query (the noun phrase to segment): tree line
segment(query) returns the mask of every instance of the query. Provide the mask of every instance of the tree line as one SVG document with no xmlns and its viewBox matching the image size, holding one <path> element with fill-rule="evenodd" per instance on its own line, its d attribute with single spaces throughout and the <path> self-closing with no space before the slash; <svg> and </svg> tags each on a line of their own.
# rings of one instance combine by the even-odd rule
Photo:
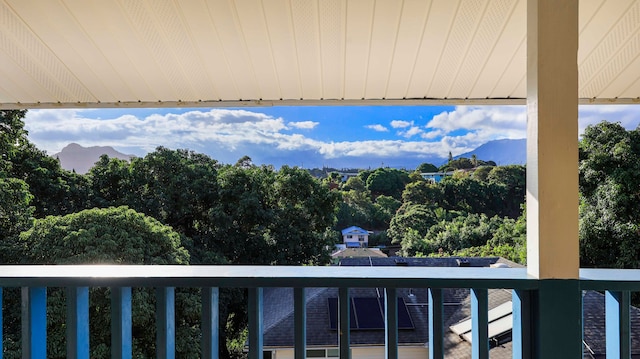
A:
<svg viewBox="0 0 640 359">
<path fill-rule="evenodd" d="M 6 264 L 69 264 L 92 263 L 152 264 L 269 264 L 322 265 L 328 263 L 330 250 L 340 239 L 338 230 L 354 225 L 375 231 L 369 244 L 397 245 L 403 256 L 496 255 L 526 264 L 526 210 L 524 206 L 526 179 L 524 165 L 502 166 L 473 157 L 453 159 L 439 168 L 426 162 L 413 171 L 386 168 L 363 170 L 344 182 L 336 171 L 321 180 L 296 167 L 257 166 L 246 156 L 234 164 L 222 164 L 208 156 L 187 150 L 172 150 L 161 147 L 143 157 L 126 161 L 103 156 L 85 176 L 61 168 L 59 163 L 28 141 L 24 125 L 25 110 L 0 111 L 0 260 Z M 626 131 L 620 124 L 604 123 L 588 127 L 580 141 L 580 246 L 582 266 L 637 268 L 640 255 L 639 215 L 635 207 L 639 200 L 640 138 L 639 130 Z M 221 357 L 232 357 L 244 347 L 246 322 L 245 292 L 241 290 L 222 291 L 220 320 L 225 323 L 221 336 Z M 199 357 L 199 293 L 193 289 L 177 290 L 177 349 L 179 357 Z M 154 356 L 154 293 L 144 289 L 134 290 L 134 350 L 137 357 Z M 109 358 L 108 289 L 94 288 L 91 292 L 91 321 L 99 323 L 91 333 L 91 357 Z M 64 292 L 51 287 L 48 300 L 50 308 L 48 358 L 66 357 L 64 338 Z M 5 316 L 5 357 L 20 357 L 18 291 L 5 290 L 6 306 L 15 305 Z M 454 172 L 438 183 L 424 178 L 421 172 Z"/>
<path fill-rule="evenodd" d="M 92 263 L 119 264 L 247 264 L 318 265 L 328 263 L 330 247 L 336 242 L 333 233 L 338 196 L 325 184 L 315 179 L 305 170 L 285 166 L 277 170 L 270 166 L 256 166 L 246 157 L 234 164 L 222 164 L 205 155 L 186 150 L 172 150 L 160 147 L 142 158 L 135 158 L 129 162 L 103 156 L 85 176 L 62 169 L 57 160 L 48 156 L 28 141 L 23 121 L 26 111 L 0 111 L 0 260 L 5 264 L 69 264 Z M 177 294 L 176 349 L 179 357 L 199 358 L 199 295 L 195 289 L 180 289 Z M 231 357 L 234 349 L 242 353 L 246 323 L 245 292 L 241 290 L 222 290 L 220 319 L 223 324 L 221 357 Z M 135 289 L 133 295 L 134 357 L 154 357 L 154 295 L 147 289 Z M 91 291 L 91 358 L 109 358 L 108 289 L 94 287 Z M 48 302 L 48 358 L 66 358 L 64 339 L 64 294 L 60 289 L 50 288 Z M 5 290 L 5 306 L 14 306 L 5 312 L 5 354 L 7 358 L 20 357 L 19 328 L 19 291 Z"/>
</svg>

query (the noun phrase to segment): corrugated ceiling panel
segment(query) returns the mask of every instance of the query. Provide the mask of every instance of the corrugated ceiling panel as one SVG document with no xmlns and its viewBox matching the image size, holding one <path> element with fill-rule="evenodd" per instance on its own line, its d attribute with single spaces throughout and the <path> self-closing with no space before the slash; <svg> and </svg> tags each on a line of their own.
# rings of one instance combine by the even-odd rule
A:
<svg viewBox="0 0 640 359">
<path fill-rule="evenodd" d="M 264 9 L 270 37 L 271 46 L 278 82 L 280 85 L 281 97 L 287 99 L 298 98 L 301 90 L 298 61 L 295 40 L 295 34 L 293 30 L 292 17 L 291 11 L 288 5 L 288 0 L 272 0 L 265 4 Z"/>
<path fill-rule="evenodd" d="M 223 53 L 219 55 L 225 57 L 240 97 L 233 100 L 237 100 L 257 99 L 261 97 L 260 89 L 256 85 L 256 77 L 243 38 L 241 30 L 237 22 L 237 18 L 232 1 L 221 1 L 211 0 L 208 2 L 209 12 L 218 33 L 222 46 Z M 221 94 L 224 100 L 232 100 L 225 94 Z"/>
<path fill-rule="evenodd" d="M 584 0 L 580 3 L 579 10 L 579 36 L 588 38 L 594 40 L 584 44 L 580 49 L 579 47 L 578 60 L 579 65 L 584 59 L 584 55 L 590 53 L 597 44 L 606 33 L 600 30 L 601 26 L 597 23 L 605 18 L 596 16 L 602 13 L 599 13 L 600 8 L 605 4 L 606 0 L 594 0 L 584 1 Z M 629 6 L 621 3 L 624 9 Z M 622 0 L 625 1 L 633 1 L 631 0 Z"/>
<path fill-rule="evenodd" d="M 390 76 L 385 97 L 392 98 L 402 98 L 407 96 L 408 86 L 413 76 L 413 72 L 416 65 L 415 61 L 421 46 L 422 36 L 415 36 L 415 34 L 422 34 L 425 26 L 430 5 L 428 1 L 420 0 L 404 0 L 403 5 L 402 14 L 395 46 Z"/>
<path fill-rule="evenodd" d="M 640 58 L 638 55 L 640 52 L 640 33 L 636 33 L 635 38 L 627 44 L 625 48 L 614 56 L 611 62 L 603 70 L 601 74 L 595 78 L 594 82 L 602 82 L 606 83 L 598 95 L 598 97 L 611 98 L 621 97 L 638 79 L 637 73 L 640 68 Z M 611 77 L 601 79 L 599 78 L 608 75 Z"/>
<path fill-rule="evenodd" d="M 184 81 L 183 95 L 178 100 L 196 101 L 201 98 L 199 94 L 208 94 L 212 98 L 217 97 L 214 87 L 207 71 L 201 70 L 205 67 L 194 40 L 189 31 L 189 23 L 191 19 L 185 18 L 185 12 L 173 2 L 168 2 L 151 0 L 147 2 L 147 8 L 152 9 L 160 37 L 159 42 L 168 55 L 167 66 L 172 66 L 174 70 L 169 77 L 171 81 Z"/>
<path fill-rule="evenodd" d="M 302 91 L 299 98 L 314 99 L 318 99 L 322 97 L 322 85 L 321 66 L 319 30 L 319 15 L 317 3 L 301 0 L 292 0 L 291 4 L 297 50 L 297 54 L 299 61 L 301 85 Z"/>
<path fill-rule="evenodd" d="M 271 42 L 263 10 L 263 4 L 261 0 L 253 0 L 251 1 L 238 1 L 234 3 L 236 10 L 243 37 L 257 83 L 260 89 L 260 94 L 259 98 L 270 99 L 278 99 L 282 97 L 272 55 Z"/>
<path fill-rule="evenodd" d="M 526 75 L 526 0 L 376 0 L 180 0 L 168 1 L 146 0 L 0 0 L 0 62 L 3 81 L 0 85 L 0 106 L 22 103 L 71 106 L 103 103 L 154 104 L 207 101 L 270 100 L 371 99 L 432 98 L 525 98 Z M 640 55 L 640 0 L 581 0 L 579 62 L 581 97 L 638 99 L 638 59 Z"/>
<path fill-rule="evenodd" d="M 60 61 L 64 63 L 66 68 L 73 72 L 74 82 L 78 79 L 84 79 L 83 81 L 91 84 L 90 92 L 94 101 L 100 100 L 114 102 L 118 100 L 105 84 L 110 81 L 118 79 L 116 71 L 106 62 L 104 57 L 76 21 L 73 15 L 67 11 L 66 6 L 57 6 L 48 8 L 34 7 L 25 2 L 17 2 L 12 6 L 19 12 L 24 15 L 23 19 L 29 22 L 32 29 Z M 120 87 L 124 84 L 120 83 L 116 86 Z M 97 74 L 108 75 L 104 77 Z"/>
<path fill-rule="evenodd" d="M 95 71 L 116 98 L 116 101 L 157 101 L 158 97 L 151 89 L 146 79 L 140 71 L 137 64 L 133 62 L 130 54 L 140 51 L 140 47 L 136 41 L 131 41 L 133 31 L 118 6 L 110 2 L 75 0 L 67 2 L 67 7 L 78 23 L 79 31 L 84 31 L 98 50 L 93 56 L 102 57 L 104 62 L 109 65 L 100 65 L 101 69 L 110 67 L 113 71 Z M 91 48 L 83 48 L 77 51 L 91 52 Z M 97 13 L 102 16 L 91 16 Z M 76 49 L 79 44 L 75 44 Z"/>
<path fill-rule="evenodd" d="M 191 6 L 180 6 L 180 12 L 184 17 L 184 21 L 188 28 L 188 32 L 192 39 L 195 52 L 202 67 L 188 70 L 199 72 L 201 76 L 208 82 L 207 86 L 211 86 L 211 93 L 203 92 L 199 93 L 198 100 L 215 99 L 221 99 L 221 94 L 223 93 L 232 98 L 239 98 L 238 92 L 230 72 L 229 66 L 223 53 L 222 46 L 219 39 L 218 34 L 209 14 L 209 8 L 204 0 L 195 0 L 190 3 Z"/>
<path fill-rule="evenodd" d="M 437 0 L 426 4 L 429 6 L 429 15 L 422 35 L 420 48 L 416 59 L 412 77 L 409 84 L 406 98 L 420 98 L 427 97 L 431 95 L 429 91 L 437 70 L 439 63 L 443 61 L 442 56 L 448 38 L 449 30 L 453 25 L 456 13 L 459 5 L 459 1 L 438 1 Z"/>
<path fill-rule="evenodd" d="M 120 4 L 130 16 L 131 24 L 136 33 L 154 61 L 152 65 L 157 77 L 157 84 L 160 88 L 156 89 L 161 99 L 165 98 L 184 99 L 191 99 L 195 97 L 189 82 L 176 58 L 175 50 L 166 39 L 165 26 L 169 26 L 166 12 L 161 7 L 166 6 L 166 2 L 150 2 L 123 0 Z M 137 61 L 143 61 L 139 57 Z"/>
<path fill-rule="evenodd" d="M 375 3 L 371 33 L 372 42 L 370 48 L 367 73 L 367 81 L 365 91 L 365 98 L 385 98 L 395 46 L 402 8 L 402 2 L 395 0 L 378 0 Z"/>
<path fill-rule="evenodd" d="M 346 7 L 344 2 L 339 0 L 325 0 L 318 3 L 319 17 L 320 45 L 323 98 L 327 99 L 339 99 L 343 97 L 343 77 L 345 76 L 344 67 L 344 23 Z"/>
<path fill-rule="evenodd" d="M 526 66 L 526 55 L 518 52 L 520 46 L 524 44 L 526 40 L 526 25 L 520 21 L 526 10 L 526 2 L 520 2 L 515 3 L 510 2 L 513 6 L 507 15 L 505 15 L 505 23 L 504 27 L 500 29 L 499 36 L 486 63 L 475 84 L 471 91 L 467 96 L 471 98 L 494 97 L 505 98 L 510 96 L 514 96 L 513 91 L 519 79 L 511 77 L 503 76 L 505 69 L 510 69 L 519 71 Z"/>
<path fill-rule="evenodd" d="M 510 0 L 496 0 L 488 2 L 482 16 L 483 20 L 479 24 L 465 54 L 465 61 L 454 78 L 449 97 L 460 98 L 467 98 L 478 83 L 479 76 L 484 70 L 498 76 L 504 68 L 495 68 L 496 63 L 489 63 L 489 58 L 497 42 L 504 30 L 509 20 L 514 7 L 514 2 Z"/>
<path fill-rule="evenodd" d="M 593 19 L 593 23 L 598 23 L 599 27 L 605 30 L 604 35 L 590 53 L 586 54 L 583 62 L 579 63 L 580 69 L 580 92 L 585 94 L 589 97 L 595 97 L 600 96 L 600 92 L 606 87 L 614 72 L 621 70 L 621 66 L 628 64 L 629 54 L 620 54 L 620 52 L 629 39 L 629 36 L 640 29 L 640 3 L 636 2 L 627 8 L 620 6 L 608 7 L 600 10 L 601 14 L 597 14 Z M 597 20 L 603 17 L 608 20 Z"/>
<path fill-rule="evenodd" d="M 522 68 L 526 66 L 526 40 L 522 39 L 517 50 L 508 64 L 500 75 L 498 80 L 494 89 L 488 93 L 487 97 L 504 98 L 526 98 L 526 73 L 523 72 Z"/>
<path fill-rule="evenodd" d="M 0 88 L 2 88 L 4 93 L 2 101 L 6 103 L 15 103 L 19 102 L 28 103 L 36 103 L 44 98 L 49 98 L 50 93 L 36 81 L 21 67 L 10 57 L 0 53 L 0 75 L 2 79 L 0 82 Z M 2 36 L 0 33 L 0 46 L 2 46 Z"/>
<path fill-rule="evenodd" d="M 23 68 L 25 73 L 39 83 L 48 92 L 48 96 L 36 96 L 45 100 L 52 100 L 72 103 L 78 101 L 89 102 L 96 101 L 87 90 L 80 85 L 67 68 L 33 32 L 25 23 L 23 19 L 15 14 L 13 10 L 5 4 L 0 4 L 0 31 L 2 35 L 0 44 L 3 50 Z M 30 21 L 44 20 L 44 16 L 41 12 L 32 17 Z"/>
<path fill-rule="evenodd" d="M 441 56 L 441 60 L 437 67 L 435 76 L 427 95 L 428 97 L 447 98 L 452 97 L 450 90 L 453 85 L 453 81 L 460 69 L 472 43 L 473 37 L 477 30 L 482 18 L 481 16 L 489 1 L 479 0 L 463 0 L 464 6 L 459 6 L 456 13 L 454 22 L 447 39 L 447 43 Z M 471 85 L 467 79 L 458 79 L 467 83 L 467 85 Z"/>
<path fill-rule="evenodd" d="M 372 25 L 374 9 L 373 2 L 365 0 L 357 0 L 347 2 L 347 9 L 346 26 L 345 31 L 346 35 L 344 95 L 345 98 L 358 99 L 365 97 L 365 90 L 371 41 L 370 31 Z"/>
<path fill-rule="evenodd" d="M 638 77 L 637 70 L 635 71 L 631 70 L 634 68 L 630 66 L 629 68 L 632 74 L 633 75 L 629 76 L 633 81 L 633 82 L 627 89 L 625 93 L 630 94 L 640 94 L 640 77 Z M 638 69 L 640 66 L 640 64 L 638 64 L 638 58 L 634 63 L 635 69 Z"/>
<path fill-rule="evenodd" d="M 38 98 L 33 97 L 34 93 L 39 92 L 46 93 L 46 89 L 40 88 L 40 85 L 31 78 L 25 75 L 22 68 L 20 68 L 14 60 L 0 53 L 0 78 L 3 78 L 0 82 L 0 102 L 6 103 L 29 102 L 34 103 L 38 101 Z"/>
</svg>

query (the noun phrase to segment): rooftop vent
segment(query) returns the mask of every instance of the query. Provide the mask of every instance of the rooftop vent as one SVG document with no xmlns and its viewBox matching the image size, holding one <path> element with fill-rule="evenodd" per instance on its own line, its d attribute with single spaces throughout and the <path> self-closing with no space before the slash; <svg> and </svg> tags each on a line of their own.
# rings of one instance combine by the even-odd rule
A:
<svg viewBox="0 0 640 359">
<path fill-rule="evenodd" d="M 461 259 L 456 259 L 456 260 L 458 267 L 470 267 L 470 263 L 468 259 L 464 259 L 460 258 Z"/>
</svg>

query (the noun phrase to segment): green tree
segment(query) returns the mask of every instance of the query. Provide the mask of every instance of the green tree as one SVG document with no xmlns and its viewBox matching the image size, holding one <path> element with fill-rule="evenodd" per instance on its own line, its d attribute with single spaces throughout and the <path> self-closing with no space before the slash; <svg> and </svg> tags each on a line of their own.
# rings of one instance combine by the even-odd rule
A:
<svg viewBox="0 0 640 359">
<path fill-rule="evenodd" d="M 189 258 L 188 252 L 181 246 L 180 235 L 154 219 L 124 207 L 103 209 L 92 209 L 64 216 L 51 216 L 36 221 L 33 227 L 20 235 L 20 263 L 29 264 L 188 264 Z M 198 301 L 196 293 L 190 289 L 176 293 L 176 349 L 180 357 L 195 358 L 199 356 L 199 338 L 192 329 L 199 326 L 199 308 L 195 305 Z M 134 357 L 155 357 L 154 306 L 154 295 L 152 289 L 136 289 L 133 293 L 132 303 L 133 307 Z M 92 288 L 90 295 L 90 317 L 92 322 L 91 339 L 91 358 L 108 358 L 110 345 L 109 313 L 103 309 L 109 307 L 109 291 L 105 288 Z M 47 358 L 66 358 L 64 332 L 65 301 L 61 289 L 50 288 L 48 298 L 48 327 Z"/>
<path fill-rule="evenodd" d="M 423 238 L 426 234 L 431 226 L 437 223 L 439 219 L 433 207 L 421 204 L 410 204 L 404 203 L 398 210 L 395 215 L 391 220 L 389 228 L 387 232 L 388 237 L 396 244 L 400 244 L 402 248 L 402 255 L 409 256 L 415 255 L 416 249 L 414 244 L 417 238 Z"/>
<path fill-rule="evenodd" d="M 437 252 L 442 248 L 445 252 L 451 253 L 460 249 L 479 246 L 486 244 L 492 237 L 502 223 L 502 219 L 496 216 L 490 218 L 483 214 L 472 214 L 458 216 L 450 220 L 446 219 L 431 227 L 424 237 L 424 244 L 425 254 Z"/>
<path fill-rule="evenodd" d="M 430 163 L 422 163 L 416 168 L 416 172 L 423 173 L 433 172 L 437 172 L 438 170 L 438 168 L 434 165 Z"/>
<path fill-rule="evenodd" d="M 378 168 L 368 176 L 366 183 L 367 189 L 369 189 L 374 197 L 381 195 L 385 195 L 393 197 L 400 200 L 406 184 L 410 182 L 408 173 L 400 170 L 388 168 Z"/>
<path fill-rule="evenodd" d="M 16 252 L 16 244 L 20 233 L 31 226 L 34 209 L 30 204 L 33 197 L 28 190 L 28 186 L 24 181 L 13 178 L 4 178 L 0 177 L 0 263 L 9 263 L 20 255 Z"/>
<path fill-rule="evenodd" d="M 581 194 L 580 215 L 580 239 L 581 265 L 591 267 L 640 268 L 640 212 L 636 209 L 640 199 L 640 179 L 637 174 L 640 170 L 640 133 L 638 129 L 627 131 L 618 123 L 603 122 L 596 125 L 587 127 L 579 144 L 579 182 Z"/>
<path fill-rule="evenodd" d="M 26 138 L 27 133 L 24 129 L 24 123 L 23 119 L 26 114 L 26 110 L 0 110 L 0 176 L 10 171 L 13 157 L 23 143 L 27 141 Z"/>
<path fill-rule="evenodd" d="M 488 176 L 493 167 L 489 166 L 479 166 L 474 170 L 473 174 L 473 178 L 478 180 L 481 181 L 487 181 Z"/>
</svg>

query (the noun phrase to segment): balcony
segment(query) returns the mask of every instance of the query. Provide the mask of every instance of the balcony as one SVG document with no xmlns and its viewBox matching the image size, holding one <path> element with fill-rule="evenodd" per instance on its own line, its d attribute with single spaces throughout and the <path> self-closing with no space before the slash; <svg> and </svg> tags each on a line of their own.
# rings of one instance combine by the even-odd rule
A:
<svg viewBox="0 0 640 359">
<path fill-rule="evenodd" d="M 46 287 L 64 287 L 67 291 L 67 357 L 72 358 L 89 358 L 89 287 L 111 287 L 112 358 L 132 358 L 131 287 L 154 287 L 157 295 L 157 358 L 175 358 L 174 287 L 202 287 L 202 358 L 218 358 L 218 288 L 249 288 L 249 358 L 263 358 L 263 287 L 294 287 L 295 358 L 306 358 L 305 288 L 334 287 L 339 291 L 338 318 L 339 354 L 341 358 L 350 358 L 350 331 L 339 330 L 350 326 L 349 288 L 383 288 L 387 297 L 394 297 L 398 288 L 428 288 L 429 297 L 428 314 L 429 338 L 427 343 L 430 358 L 445 358 L 444 335 L 442 290 L 446 288 L 469 288 L 471 292 L 471 350 L 473 358 L 489 358 L 488 321 L 488 289 L 512 289 L 513 313 L 512 345 L 514 358 L 578 358 L 582 356 L 582 290 L 605 291 L 606 321 L 606 358 L 631 358 L 630 313 L 630 292 L 640 291 L 640 270 L 582 269 L 578 280 L 536 279 L 528 275 L 525 268 L 435 268 L 413 267 L 333 267 L 246 266 L 4 266 L 0 267 L 0 287 L 22 287 L 22 349 L 24 358 L 46 358 L 47 322 Z M 398 305 L 396 301 L 385 301 L 385 358 L 398 358 Z"/>
</svg>

